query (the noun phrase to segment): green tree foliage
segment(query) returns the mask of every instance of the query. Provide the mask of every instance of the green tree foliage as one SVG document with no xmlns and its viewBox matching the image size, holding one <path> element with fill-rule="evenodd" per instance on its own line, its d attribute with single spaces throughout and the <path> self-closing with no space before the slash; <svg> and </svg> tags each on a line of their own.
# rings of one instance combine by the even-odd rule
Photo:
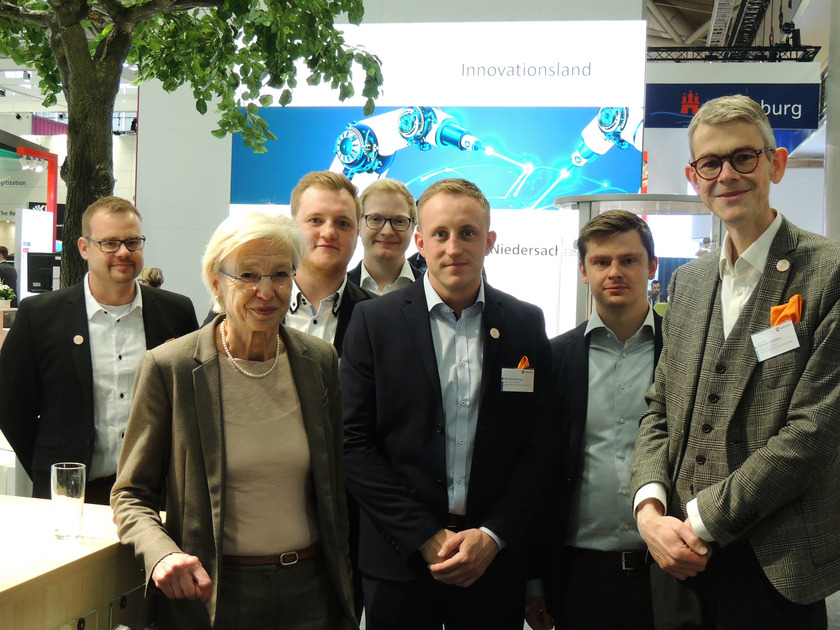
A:
<svg viewBox="0 0 840 630">
<path fill-rule="evenodd" d="M 276 139 L 257 110 L 273 105 L 273 96 L 263 93 L 266 86 L 280 91 L 279 105 L 288 105 L 298 81 L 298 60 L 305 62 L 307 84 L 329 83 L 342 101 L 356 94 L 350 76 L 355 65 L 364 69 L 365 115 L 371 113 L 382 82 L 379 60 L 369 52 L 348 46 L 334 20 L 343 13 L 356 25 L 363 18 L 363 0 L 46 0 L 0 0 L 0 54 L 13 59 L 18 65 L 37 69 L 45 106 L 55 105 L 57 93 L 64 93 L 68 107 L 68 156 L 60 171 L 67 188 L 63 241 L 62 286 L 79 282 L 85 267 L 74 245 L 81 233 L 81 214 L 91 202 L 114 191 L 111 122 L 124 64 L 136 65 L 138 82 L 159 78 L 167 92 L 189 83 L 195 98 L 197 111 L 205 115 L 210 104 L 215 104 L 220 126 L 211 133 L 220 138 L 230 133 L 240 133 L 245 144 L 257 152 L 267 152 L 266 142 Z"/>
</svg>

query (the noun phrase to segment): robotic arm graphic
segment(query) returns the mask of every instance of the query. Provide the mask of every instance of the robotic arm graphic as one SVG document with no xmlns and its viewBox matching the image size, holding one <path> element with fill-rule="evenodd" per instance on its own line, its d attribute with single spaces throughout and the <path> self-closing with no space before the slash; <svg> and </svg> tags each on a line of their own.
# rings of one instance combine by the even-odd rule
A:
<svg viewBox="0 0 840 630">
<path fill-rule="evenodd" d="M 574 165 L 579 167 L 605 153 L 614 146 L 624 149 L 634 146 L 640 152 L 642 148 L 642 134 L 644 118 L 644 109 L 640 107 L 602 107 L 596 117 L 581 131 L 581 140 L 571 158 Z"/>
<path fill-rule="evenodd" d="M 336 155 L 329 170 L 343 173 L 363 188 L 367 183 L 385 176 L 392 163 L 398 150 L 411 146 L 425 152 L 434 147 L 440 148 L 451 147 L 464 151 L 480 151 L 483 147 L 483 142 L 459 125 L 457 119 L 436 107 L 412 106 L 367 118 L 349 125 L 337 138 L 334 149 Z"/>
</svg>

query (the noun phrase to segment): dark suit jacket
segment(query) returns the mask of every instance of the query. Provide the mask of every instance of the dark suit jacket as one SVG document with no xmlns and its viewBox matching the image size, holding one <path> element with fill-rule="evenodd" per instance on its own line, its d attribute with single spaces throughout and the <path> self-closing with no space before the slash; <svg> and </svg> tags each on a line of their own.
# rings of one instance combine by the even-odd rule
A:
<svg viewBox="0 0 840 630">
<path fill-rule="evenodd" d="M 559 484 L 552 492 L 544 524 L 541 530 L 544 540 L 550 540 L 550 553 L 539 558 L 546 565 L 542 573 L 550 610 L 558 610 L 557 603 L 562 588 L 563 564 L 568 521 L 573 493 L 581 469 L 583 452 L 583 437 L 586 423 L 589 387 L 589 337 L 584 336 L 588 321 L 550 340 L 553 366 L 553 404 L 556 410 L 554 417 L 559 422 L 562 418 L 565 454 L 557 463 L 555 475 Z M 662 318 L 654 312 L 654 367 L 658 362 L 663 343 L 662 330 Z"/>
<path fill-rule="evenodd" d="M 358 265 L 348 272 L 348 280 L 358 286 L 361 286 L 361 273 L 363 262 L 362 260 Z M 424 273 L 409 262 L 415 280 L 419 279 Z"/>
<path fill-rule="evenodd" d="M 665 345 L 648 398 L 649 408 L 641 423 L 632 466 L 632 493 L 650 482 L 661 482 L 668 491 L 668 514 L 684 519 L 687 499 L 694 495 L 704 524 L 720 546 L 747 539 L 768 580 L 785 598 L 802 605 L 817 601 L 840 589 L 840 347 L 840 244 L 802 230 L 784 219 L 770 247 L 763 273 L 730 334 L 724 339 L 720 310 L 718 256 L 704 256 L 677 269 L 670 280 L 668 314 L 663 323 Z M 795 294 L 802 297 L 801 320 L 792 327 L 800 346 L 759 363 L 750 334 L 769 329 L 771 307 L 787 303 Z"/>
<path fill-rule="evenodd" d="M 423 281 L 410 286 L 357 306 L 345 340 L 345 354 L 340 366 L 345 428 L 345 458 L 347 485 L 361 507 L 359 565 L 363 573 L 383 579 L 407 581 L 429 572 L 417 550 L 446 523 L 448 512 L 444 419 L 440 384 Z M 466 509 L 466 528 L 487 527 L 508 545 L 497 556 L 485 575 L 489 579 L 513 580 L 521 577 L 527 531 L 542 500 L 547 461 L 556 454 L 544 403 L 550 377 L 550 353 L 541 310 L 485 285 L 485 303 L 483 319 L 484 351 L 478 416 Z M 535 393 L 502 392 L 501 368 L 516 368 L 525 355 L 535 371 Z"/>
<path fill-rule="evenodd" d="M 342 357 L 342 353 L 345 335 L 347 331 L 354 309 L 358 303 L 368 300 L 375 297 L 368 292 L 362 289 L 356 284 L 347 281 L 344 291 L 338 313 L 338 319 L 336 331 L 333 344 L 337 351 L 339 357 Z"/>
<path fill-rule="evenodd" d="M 134 399 L 111 501 L 121 541 L 131 546 L 146 570 L 147 582 L 154 591 L 151 579 L 153 568 L 165 555 L 182 550 L 198 557 L 212 580 L 213 590 L 209 602 L 161 599 L 160 620 L 165 630 L 210 628 L 215 615 L 220 568 L 223 549 L 225 462 L 221 392 L 218 353 L 215 341 L 215 323 L 145 354 L 138 369 Z M 342 461 L 342 435 L 336 353 L 330 345 L 312 336 L 281 327 L 300 405 L 309 448 L 319 534 L 331 584 L 345 619 L 335 630 L 358 628 L 352 606 L 347 540 L 348 536 Z M 162 524 L 158 508 L 166 487 L 166 525 Z"/>
<path fill-rule="evenodd" d="M 90 466 L 95 436 L 93 400 L 93 374 L 83 284 L 79 283 L 71 287 L 26 298 L 21 303 L 14 323 L 0 351 L 0 399 L 3 405 L 0 427 L 33 481 L 33 497 L 50 497 L 50 464 L 61 461 L 76 461 Z M 191 301 L 185 296 L 139 285 L 142 293 L 146 347 L 151 348 L 196 329 L 197 321 Z"/>
</svg>

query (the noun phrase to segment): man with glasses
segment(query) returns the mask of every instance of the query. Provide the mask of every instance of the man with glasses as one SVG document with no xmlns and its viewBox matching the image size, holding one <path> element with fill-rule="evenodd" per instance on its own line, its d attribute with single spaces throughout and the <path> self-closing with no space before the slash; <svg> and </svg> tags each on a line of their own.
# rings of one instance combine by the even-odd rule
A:
<svg viewBox="0 0 840 630">
<path fill-rule="evenodd" d="M 770 186 L 784 177 L 788 151 L 776 145 L 769 121 L 759 104 L 744 96 L 727 96 L 707 102 L 688 127 L 692 160 L 686 168 L 687 178 L 727 230 L 720 254 L 704 256 L 678 269 L 670 279 L 668 314 L 663 324 L 664 346 L 637 440 L 631 475 L 638 528 L 654 560 L 651 582 L 657 628 L 703 628 L 826 629 L 825 597 L 840 588 L 840 362 L 840 244 L 796 228 L 769 204 Z"/>
<path fill-rule="evenodd" d="M 105 197 L 91 204 L 82 216 L 82 234 L 77 245 L 89 268 L 81 283 L 57 291 L 40 294 L 21 301 L 17 316 L 0 352 L 0 399 L 3 409 L 0 426 L 33 483 L 33 497 L 50 498 L 50 466 L 62 461 L 84 462 L 88 469 L 87 502 L 108 504 L 131 402 L 134 373 L 144 351 L 198 328 L 192 302 L 185 296 L 140 285 L 136 280 L 143 267 L 144 238 L 141 227 L 141 215 L 131 203 L 118 197 Z"/>
<path fill-rule="evenodd" d="M 364 253 L 363 261 L 347 274 L 350 280 L 372 294 L 379 296 L 409 285 L 421 276 L 422 272 L 411 265 L 406 259 L 405 254 L 413 236 L 416 219 L 416 204 L 413 196 L 402 182 L 391 179 L 380 179 L 369 185 L 361 195 L 361 200 L 363 219 L 360 232 Z"/>
</svg>

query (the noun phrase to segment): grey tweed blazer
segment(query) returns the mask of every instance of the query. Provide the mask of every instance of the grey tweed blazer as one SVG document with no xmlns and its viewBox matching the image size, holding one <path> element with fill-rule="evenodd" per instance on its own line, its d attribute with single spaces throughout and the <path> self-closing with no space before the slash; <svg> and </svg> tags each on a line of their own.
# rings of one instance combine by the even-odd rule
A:
<svg viewBox="0 0 840 630">
<path fill-rule="evenodd" d="M 668 312 L 663 324 L 664 346 L 636 445 L 632 475 L 633 493 L 649 482 L 662 482 L 669 493 L 669 514 L 685 519 L 685 503 L 696 495 L 703 522 L 721 547 L 747 538 L 771 584 L 785 597 L 800 604 L 815 602 L 840 588 L 840 326 L 840 244 L 801 230 L 784 219 L 770 249 L 762 277 L 725 343 L 720 318 L 718 255 L 708 255 L 676 270 L 670 283 Z M 802 320 L 794 326 L 800 347 L 759 363 L 749 335 L 769 328 L 771 307 L 787 302 L 796 293 L 803 297 Z"/>
</svg>

